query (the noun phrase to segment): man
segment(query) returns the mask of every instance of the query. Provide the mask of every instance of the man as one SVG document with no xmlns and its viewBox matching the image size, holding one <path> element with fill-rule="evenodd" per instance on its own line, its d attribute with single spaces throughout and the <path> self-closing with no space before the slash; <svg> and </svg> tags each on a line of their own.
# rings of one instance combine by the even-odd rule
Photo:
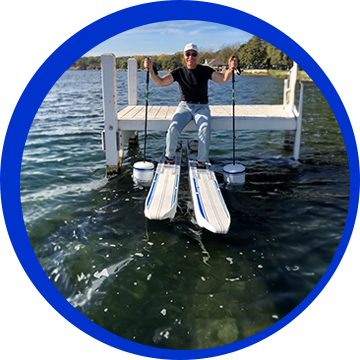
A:
<svg viewBox="0 0 360 360">
<path fill-rule="evenodd" d="M 199 140 L 198 147 L 198 167 L 205 167 L 205 163 L 208 159 L 210 143 L 211 127 L 211 117 L 208 102 L 208 81 L 210 79 L 216 83 L 224 83 L 230 80 L 232 75 L 232 70 L 237 68 L 237 60 L 234 58 L 229 59 L 229 67 L 224 74 L 220 73 L 209 67 L 197 64 L 199 56 L 198 46 L 193 43 L 188 43 L 184 49 L 184 57 L 186 65 L 172 71 L 172 72 L 161 77 L 155 74 L 152 64 L 151 58 L 146 59 L 144 67 L 149 70 L 151 79 L 157 86 L 162 87 L 168 86 L 177 81 L 179 85 L 181 96 L 180 102 L 168 129 L 166 137 L 166 147 L 165 154 L 167 163 L 174 164 L 174 157 L 179 137 L 181 132 L 188 122 L 194 120 L 198 128 L 198 136 Z"/>
</svg>

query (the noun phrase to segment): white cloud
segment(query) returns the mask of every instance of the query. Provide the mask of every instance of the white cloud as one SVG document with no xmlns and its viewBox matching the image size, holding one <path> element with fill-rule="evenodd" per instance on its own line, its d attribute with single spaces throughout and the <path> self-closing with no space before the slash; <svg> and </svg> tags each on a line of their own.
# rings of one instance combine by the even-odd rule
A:
<svg viewBox="0 0 360 360">
<path fill-rule="evenodd" d="M 197 42 L 201 49 L 216 50 L 223 46 L 237 42 L 243 43 L 249 39 L 251 35 L 238 29 L 214 23 L 208 22 L 188 20 L 180 20 L 178 21 L 168 21 L 155 23 L 135 28 L 119 34 L 98 45 L 90 51 L 84 56 L 96 56 L 104 52 L 113 52 L 116 56 L 153 55 L 158 55 L 163 53 L 172 54 L 182 49 L 182 45 L 191 41 Z"/>
<path fill-rule="evenodd" d="M 207 32 L 210 30 L 215 30 L 219 28 L 215 26 L 204 26 L 206 27 L 202 27 L 198 29 L 194 30 L 189 33 L 191 35 L 196 35 L 202 33 L 204 33 L 204 35 L 207 35 Z"/>
<path fill-rule="evenodd" d="M 161 22 L 147 25 L 135 28 L 127 31 L 122 34 L 137 34 L 158 33 L 163 34 L 167 33 L 172 34 L 177 34 L 181 35 L 185 34 L 184 28 L 198 26 L 206 23 L 197 21 L 190 21 L 183 20 L 179 21 L 175 21 Z"/>
</svg>

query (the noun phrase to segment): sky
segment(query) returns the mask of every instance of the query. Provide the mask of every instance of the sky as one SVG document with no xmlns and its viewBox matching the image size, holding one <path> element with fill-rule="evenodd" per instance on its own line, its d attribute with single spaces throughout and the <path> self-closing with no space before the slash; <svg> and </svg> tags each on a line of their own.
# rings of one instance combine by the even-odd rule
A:
<svg viewBox="0 0 360 360">
<path fill-rule="evenodd" d="M 151 24 L 135 28 L 117 35 L 100 44 L 85 54 L 84 56 L 99 56 L 105 52 L 109 52 L 113 53 L 118 57 L 124 56 L 173 54 L 178 51 L 182 51 L 185 45 L 190 42 L 195 43 L 199 46 L 200 51 L 217 51 L 222 47 L 228 45 L 232 45 L 236 43 L 246 43 L 253 35 L 244 31 L 231 27 L 215 23 L 199 21 L 182 20 L 180 21 L 168 21 Z"/>
</svg>

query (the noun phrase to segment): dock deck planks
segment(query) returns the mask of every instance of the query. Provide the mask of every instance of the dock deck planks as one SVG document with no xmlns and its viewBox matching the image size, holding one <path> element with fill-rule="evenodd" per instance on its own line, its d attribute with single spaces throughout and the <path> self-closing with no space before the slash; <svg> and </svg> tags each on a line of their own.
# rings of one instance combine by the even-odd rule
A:
<svg viewBox="0 0 360 360">
<path fill-rule="evenodd" d="M 283 105 L 235 105 L 235 113 L 236 129 L 243 130 L 296 130 L 296 119 L 294 115 L 289 115 L 284 109 Z M 130 105 L 118 112 L 119 129 L 126 131 L 129 130 L 143 130 L 144 126 L 145 112 L 145 105 Z M 176 110 L 177 106 L 148 106 L 148 130 L 162 131 L 166 131 L 171 121 Z M 227 130 L 232 128 L 232 105 L 210 105 L 210 109 L 212 116 L 212 130 Z M 196 130 L 196 126 L 193 121 L 186 126 L 185 130 Z"/>
</svg>

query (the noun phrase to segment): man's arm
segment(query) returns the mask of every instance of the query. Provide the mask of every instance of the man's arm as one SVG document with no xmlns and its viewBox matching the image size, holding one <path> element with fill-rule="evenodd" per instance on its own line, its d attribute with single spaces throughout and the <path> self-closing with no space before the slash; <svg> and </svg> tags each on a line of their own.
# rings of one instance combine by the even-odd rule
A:
<svg viewBox="0 0 360 360">
<path fill-rule="evenodd" d="M 170 85 L 174 83 L 174 79 L 172 75 L 170 73 L 165 75 L 161 77 L 156 74 L 155 75 L 151 58 L 147 58 L 144 63 L 144 67 L 148 70 L 151 78 L 155 85 L 159 87 L 165 87 Z"/>
<path fill-rule="evenodd" d="M 237 62 L 236 58 L 230 58 L 229 61 L 229 67 L 225 72 L 224 74 L 213 71 L 211 79 L 216 83 L 225 83 L 231 79 L 232 75 L 232 71 L 236 69 L 237 67 Z"/>
</svg>

